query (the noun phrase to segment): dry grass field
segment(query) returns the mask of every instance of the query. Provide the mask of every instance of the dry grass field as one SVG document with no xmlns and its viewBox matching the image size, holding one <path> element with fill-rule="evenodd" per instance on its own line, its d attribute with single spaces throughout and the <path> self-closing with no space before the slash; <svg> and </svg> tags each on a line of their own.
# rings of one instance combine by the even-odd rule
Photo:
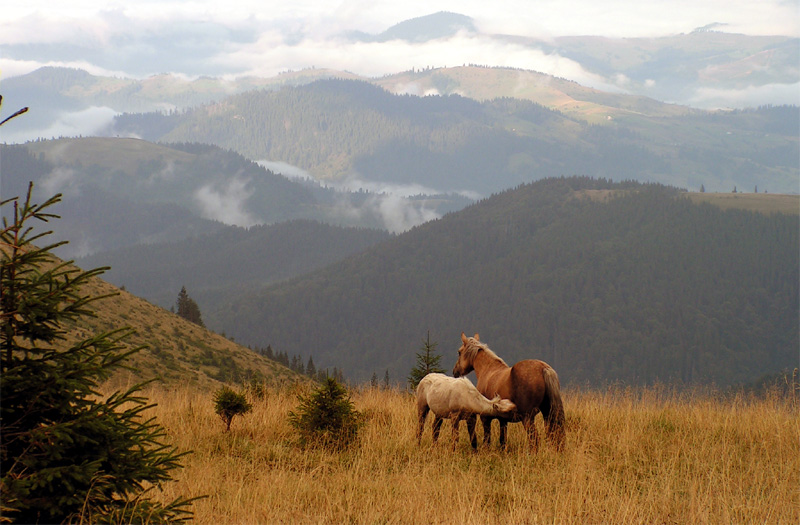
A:
<svg viewBox="0 0 800 525">
<path fill-rule="evenodd" d="M 180 495 L 208 495 L 194 504 L 196 524 L 246 523 L 800 523 L 800 413 L 796 400 L 777 397 L 721 396 L 706 392 L 686 394 L 666 389 L 610 389 L 603 392 L 569 389 L 564 392 L 569 430 L 564 453 L 555 453 L 543 438 L 537 453 L 529 450 L 520 424 L 510 425 L 508 451 L 482 447 L 474 454 L 469 446 L 464 424 L 456 452 L 449 447 L 450 425 L 445 422 L 439 444 L 432 446 L 429 418 L 420 447 L 415 440 L 415 406 L 410 394 L 373 389 L 352 392 L 352 401 L 367 419 L 358 445 L 341 452 L 299 448 L 286 414 L 297 407 L 297 385 L 294 391 L 270 391 L 264 400 L 255 400 L 253 412 L 235 418 L 229 434 L 213 409 L 212 392 L 183 389 L 147 391 L 151 400 L 159 404 L 152 411 L 179 449 L 195 451 L 186 457 L 177 481 L 166 486 L 159 497 L 169 501 Z"/>
</svg>

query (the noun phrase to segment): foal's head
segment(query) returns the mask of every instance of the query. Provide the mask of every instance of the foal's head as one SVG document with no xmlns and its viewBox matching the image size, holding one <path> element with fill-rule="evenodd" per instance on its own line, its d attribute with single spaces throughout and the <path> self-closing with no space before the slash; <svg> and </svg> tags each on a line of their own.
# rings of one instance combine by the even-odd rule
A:
<svg viewBox="0 0 800 525">
<path fill-rule="evenodd" d="M 479 342 L 479 334 L 476 333 L 473 338 L 467 338 L 463 332 L 461 333 L 462 344 L 458 351 L 458 359 L 453 370 L 453 376 L 457 378 L 468 374 L 474 369 L 473 364 L 476 353 L 480 349 Z"/>
</svg>

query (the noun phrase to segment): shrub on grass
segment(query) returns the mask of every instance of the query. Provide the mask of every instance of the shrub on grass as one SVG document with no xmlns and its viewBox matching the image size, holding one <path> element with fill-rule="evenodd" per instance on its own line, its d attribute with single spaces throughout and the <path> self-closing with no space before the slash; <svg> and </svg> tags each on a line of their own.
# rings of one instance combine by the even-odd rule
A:
<svg viewBox="0 0 800 525">
<path fill-rule="evenodd" d="M 315 445 L 336 449 L 344 449 L 357 439 L 359 431 L 363 425 L 363 417 L 355 408 L 345 387 L 332 377 L 327 377 L 323 383 L 308 395 L 299 395 L 299 405 L 297 410 L 289 412 L 289 421 L 298 433 L 299 441 L 302 446 Z"/>
<path fill-rule="evenodd" d="M 252 405 L 248 402 L 244 394 L 238 393 L 225 385 L 214 394 L 215 411 L 220 417 L 226 425 L 225 433 L 229 431 L 233 418 L 237 415 L 243 415 L 247 413 L 252 409 Z"/>
</svg>

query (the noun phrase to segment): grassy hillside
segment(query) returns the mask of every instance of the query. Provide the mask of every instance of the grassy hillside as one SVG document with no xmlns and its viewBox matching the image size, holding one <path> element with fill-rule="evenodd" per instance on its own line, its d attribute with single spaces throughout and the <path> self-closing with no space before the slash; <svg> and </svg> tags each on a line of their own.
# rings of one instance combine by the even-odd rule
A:
<svg viewBox="0 0 800 525">
<path fill-rule="evenodd" d="M 800 215 L 800 195 L 771 194 L 759 193 L 701 193 L 691 192 L 687 194 L 693 202 L 707 202 L 723 209 L 738 209 L 754 211 L 767 214 L 774 213 L 781 213 L 793 215 Z"/>
<path fill-rule="evenodd" d="M 685 106 L 663 103 L 646 97 L 609 93 L 583 86 L 575 82 L 532 71 L 502 68 L 485 68 L 473 66 L 429 69 L 417 72 L 404 72 L 373 80 L 376 84 L 394 93 L 438 94 L 443 95 L 457 94 L 482 101 L 506 97 L 527 100 L 561 112 L 571 117 L 595 124 L 609 124 L 610 118 L 664 117 L 690 114 L 693 110 Z"/>
<path fill-rule="evenodd" d="M 562 381 L 584 383 L 677 381 L 726 384 L 746 382 L 796 364 L 800 311 L 798 274 L 800 234 L 796 215 L 755 213 L 694 204 L 682 191 L 656 186 L 573 178 L 545 180 L 499 194 L 468 208 L 422 226 L 313 274 L 245 295 L 213 312 L 226 332 L 262 345 L 269 343 L 292 354 L 312 352 L 316 364 L 339 367 L 356 379 L 364 380 L 374 372 L 389 368 L 392 377 L 406 377 L 421 339 L 428 329 L 446 356 L 462 331 L 481 334 L 491 347 L 509 362 L 535 357 L 547 361 L 559 371 Z M 613 198 L 592 200 L 583 197 L 585 190 L 613 190 Z"/>
<path fill-rule="evenodd" d="M 194 162 L 196 155 L 191 153 L 133 138 L 118 138 L 95 137 L 84 139 L 65 139 L 35 142 L 27 145 L 28 150 L 34 155 L 41 156 L 55 166 L 95 166 L 105 171 L 122 173 L 129 178 L 141 173 L 140 164 L 145 160 L 158 161 L 164 165 L 188 166 Z"/>
<path fill-rule="evenodd" d="M 568 439 L 563 453 L 556 453 L 543 441 L 537 454 L 529 452 L 521 424 L 509 424 L 509 451 L 482 448 L 471 453 L 463 424 L 457 451 L 450 450 L 450 423 L 444 423 L 439 445 L 431 445 L 431 420 L 427 422 L 421 445 L 415 441 L 416 413 L 412 396 L 395 391 L 362 390 L 353 393 L 354 406 L 367 416 L 361 439 L 352 449 L 339 453 L 300 448 L 286 416 L 299 405 L 295 394 L 277 390 L 255 403 L 253 412 L 235 421 L 229 434 L 213 412 L 211 393 L 181 390 L 149 392 L 149 397 L 159 405 L 153 412 L 180 450 L 192 450 L 176 483 L 166 485 L 160 497 L 166 502 L 179 495 L 208 495 L 194 503 L 195 523 L 482 523 L 797 523 L 800 519 L 800 425 L 797 402 L 787 398 L 720 397 L 712 393 L 612 388 L 601 392 L 570 389 L 564 392 Z M 539 436 L 545 435 L 539 420 Z"/>
<path fill-rule="evenodd" d="M 223 383 L 239 383 L 251 379 L 261 379 L 273 385 L 282 385 L 305 381 L 303 377 L 283 366 L 231 341 L 220 335 L 209 331 L 151 303 L 120 290 L 99 278 L 95 278 L 80 290 L 83 295 L 97 296 L 112 293 L 118 294 L 95 303 L 96 318 L 85 317 L 69 328 L 65 344 L 73 343 L 99 333 L 129 326 L 136 331 L 126 342 L 131 346 L 148 345 L 145 349 L 132 356 L 128 363 L 132 370 L 119 372 L 112 380 L 115 384 L 128 383 L 154 378 L 167 387 L 194 387 L 207 390 Z"/>
</svg>

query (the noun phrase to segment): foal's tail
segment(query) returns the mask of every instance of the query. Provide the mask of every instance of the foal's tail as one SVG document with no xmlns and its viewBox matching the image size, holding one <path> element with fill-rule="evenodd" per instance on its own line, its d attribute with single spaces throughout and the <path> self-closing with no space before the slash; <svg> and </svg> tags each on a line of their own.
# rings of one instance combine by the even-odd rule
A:
<svg viewBox="0 0 800 525">
<path fill-rule="evenodd" d="M 560 384 L 556 371 L 551 367 L 548 366 L 543 369 L 543 376 L 546 387 L 546 396 L 549 402 L 549 410 L 542 410 L 545 421 L 548 437 L 558 450 L 562 449 L 566 438 L 565 429 L 565 414 L 560 391 Z"/>
</svg>

